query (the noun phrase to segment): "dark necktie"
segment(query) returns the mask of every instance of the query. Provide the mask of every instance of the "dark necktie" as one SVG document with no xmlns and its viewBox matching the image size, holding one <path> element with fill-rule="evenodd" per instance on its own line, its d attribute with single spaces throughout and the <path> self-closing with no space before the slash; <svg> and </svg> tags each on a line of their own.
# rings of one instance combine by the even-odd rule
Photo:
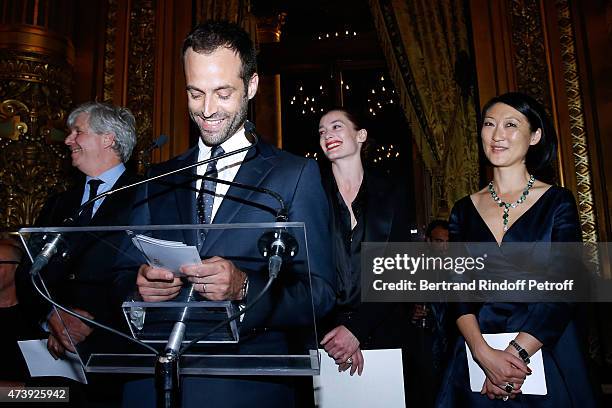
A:
<svg viewBox="0 0 612 408">
<path fill-rule="evenodd" d="M 97 179 L 92 179 L 88 181 L 89 187 L 89 196 L 88 201 L 94 198 L 98 193 L 99 186 L 105 182 Z M 95 202 L 93 202 L 86 206 L 86 208 L 82 212 L 80 216 L 81 224 L 88 224 L 93 216 L 93 209 Z"/>
<path fill-rule="evenodd" d="M 216 181 L 207 179 L 203 179 L 197 199 L 197 203 L 198 217 L 200 224 L 210 224 L 212 220 L 212 216 L 216 185 Z M 216 161 L 208 163 L 205 176 L 216 178 L 218 177 Z M 211 151 L 211 158 L 215 158 L 225 153 L 221 146 L 214 146 Z"/>
</svg>

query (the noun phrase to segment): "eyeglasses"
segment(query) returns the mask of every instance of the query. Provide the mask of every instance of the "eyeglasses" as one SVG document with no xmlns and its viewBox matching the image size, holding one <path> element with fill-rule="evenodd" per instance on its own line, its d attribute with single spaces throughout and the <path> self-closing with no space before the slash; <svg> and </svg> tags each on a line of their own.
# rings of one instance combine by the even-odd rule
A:
<svg viewBox="0 0 612 408">
<path fill-rule="evenodd" d="M 16 265 L 20 264 L 20 261 L 8 261 L 0 260 L 0 265 L 5 264 L 11 264 Z"/>
</svg>

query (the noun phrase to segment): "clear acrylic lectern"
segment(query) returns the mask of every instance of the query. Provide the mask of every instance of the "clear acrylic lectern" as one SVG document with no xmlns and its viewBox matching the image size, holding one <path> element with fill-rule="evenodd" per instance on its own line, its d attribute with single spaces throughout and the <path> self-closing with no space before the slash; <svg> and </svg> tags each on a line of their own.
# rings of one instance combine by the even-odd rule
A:
<svg viewBox="0 0 612 408">
<path fill-rule="evenodd" d="M 62 306 L 87 310 L 87 305 L 79 304 L 77 295 L 66 291 L 67 281 L 72 283 L 82 281 L 108 293 L 106 304 L 88 307 L 110 312 L 103 317 L 93 319 L 143 343 L 136 344 L 98 327 L 81 343 L 71 339 L 86 372 L 153 374 L 157 356 L 152 349 L 162 352 L 178 321 L 183 321 L 185 328 L 177 344 L 181 351 L 178 367 L 180 375 L 316 375 L 319 371 L 319 360 L 306 237 L 303 223 L 282 223 L 92 227 L 24 228 L 19 231 L 32 262 L 54 240 L 60 244 L 36 280 L 41 290 Z M 246 302 L 208 300 L 204 294 L 191 290 L 191 284 L 181 275 L 180 267 L 213 257 L 220 257 L 228 260 L 250 277 Z M 169 301 L 159 302 L 144 302 L 135 286 L 138 269 L 143 263 L 171 269 L 185 283 L 179 295 Z M 269 245 L 280 236 L 292 239 L 278 276 L 258 303 L 251 307 L 248 303 L 256 298 L 268 279 Z M 89 277 L 85 266 L 92 263 L 92 256 L 112 257 L 111 267 Z M 226 320 L 247 307 L 245 314 L 231 321 Z M 187 343 L 204 336 L 185 350 Z"/>
</svg>

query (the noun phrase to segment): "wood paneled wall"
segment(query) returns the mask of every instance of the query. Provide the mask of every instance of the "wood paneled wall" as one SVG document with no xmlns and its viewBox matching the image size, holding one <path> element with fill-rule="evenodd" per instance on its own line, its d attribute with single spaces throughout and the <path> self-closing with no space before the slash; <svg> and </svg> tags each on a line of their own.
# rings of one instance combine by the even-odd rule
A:
<svg viewBox="0 0 612 408">
<path fill-rule="evenodd" d="M 95 99 L 129 107 L 137 117 L 138 146 L 134 153 L 136 160 L 140 151 L 161 134 L 169 135 L 169 142 L 161 149 L 153 152 L 152 162 L 166 160 L 186 150 L 189 145 L 189 120 L 186 104 L 184 77 L 181 56 L 182 41 L 193 26 L 192 1 L 154 0 L 95 0 L 85 5 L 80 1 L 78 13 L 82 18 L 77 21 L 75 31 L 77 60 L 81 62 L 76 74 L 75 89 L 75 103 Z"/>
</svg>

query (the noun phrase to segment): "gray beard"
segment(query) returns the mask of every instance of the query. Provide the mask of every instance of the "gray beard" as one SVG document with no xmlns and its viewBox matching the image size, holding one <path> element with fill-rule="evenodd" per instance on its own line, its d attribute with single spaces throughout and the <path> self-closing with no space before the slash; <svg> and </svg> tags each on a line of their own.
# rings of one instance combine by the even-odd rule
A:
<svg viewBox="0 0 612 408">
<path fill-rule="evenodd" d="M 195 120 L 195 116 L 205 117 L 200 115 L 190 112 L 191 117 L 198 126 L 200 130 L 200 136 L 203 142 L 208 146 L 216 146 L 222 144 L 236 133 L 244 123 L 247 117 L 248 105 L 248 98 L 245 97 L 238 112 L 232 117 L 226 127 L 216 134 L 212 134 L 207 132 L 199 126 L 197 121 Z M 214 114 L 212 118 L 216 116 Z"/>
</svg>

